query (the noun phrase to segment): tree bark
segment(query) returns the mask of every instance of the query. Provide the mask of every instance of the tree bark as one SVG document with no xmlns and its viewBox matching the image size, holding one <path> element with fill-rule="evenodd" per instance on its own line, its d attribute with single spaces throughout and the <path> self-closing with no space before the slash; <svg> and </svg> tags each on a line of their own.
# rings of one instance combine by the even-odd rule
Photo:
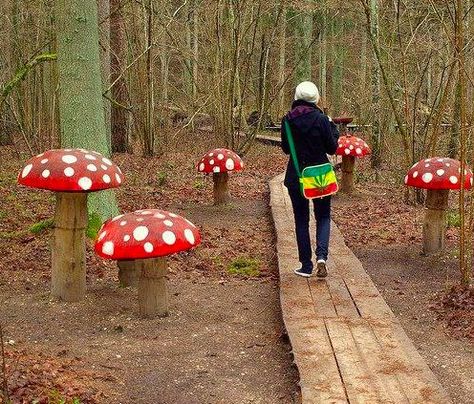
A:
<svg viewBox="0 0 474 404">
<path fill-rule="evenodd" d="M 96 0 L 55 0 L 59 79 L 60 87 L 59 103 L 62 147 L 78 147 L 97 151 L 105 155 L 109 155 L 102 91 L 99 44 L 98 15 Z M 117 204 L 113 190 L 93 194 L 89 201 L 90 211 L 99 214 L 103 220 L 119 214 Z"/>
<path fill-rule="evenodd" d="M 87 193 L 56 193 L 56 200 L 55 226 L 52 250 L 52 282 L 51 291 L 52 295 L 68 302 L 76 302 L 81 300 L 85 297 L 86 283 L 85 246 L 85 229 L 87 225 Z"/>
<path fill-rule="evenodd" d="M 122 10 L 120 6 L 121 0 L 111 0 L 110 35 L 111 59 L 111 82 L 118 80 L 111 90 L 112 99 L 119 104 L 123 106 L 128 104 L 126 81 L 124 76 L 120 76 L 123 68 L 123 62 L 125 59 L 125 25 Z M 123 153 L 128 152 L 128 118 L 126 109 L 118 105 L 113 105 L 111 112 L 111 144 L 112 152 Z"/>
<path fill-rule="evenodd" d="M 121 261 L 118 261 L 117 264 L 119 268 L 118 274 L 120 286 L 125 287 L 137 287 L 139 283 L 140 274 L 142 269 L 141 265 L 143 261 L 137 260 L 125 260 Z"/>
<path fill-rule="evenodd" d="M 141 272 L 138 291 L 139 309 L 140 317 L 145 318 L 152 318 L 158 316 L 167 316 L 169 312 L 168 294 L 166 281 L 167 269 L 167 265 L 166 258 L 153 258 L 151 259 L 137 260 L 138 265 L 141 266 Z"/>
<path fill-rule="evenodd" d="M 313 15 L 309 12 L 301 12 L 299 16 L 295 20 L 296 41 L 295 48 L 295 60 L 297 64 L 295 73 L 296 85 L 303 81 L 311 81 L 312 77 L 312 54 L 311 49 L 313 25 Z"/>
<path fill-rule="evenodd" d="M 213 173 L 213 182 L 214 186 L 213 189 L 214 201 L 214 205 L 219 205 L 228 203 L 230 200 L 230 193 L 228 189 L 228 183 L 229 175 L 226 171 L 221 173 Z"/>
<path fill-rule="evenodd" d="M 446 209 L 448 205 L 448 198 L 449 190 L 428 190 L 425 206 L 426 207 L 423 228 L 423 252 L 426 254 L 431 254 L 443 250 L 445 245 L 446 219 Z"/>
<path fill-rule="evenodd" d="M 342 174 L 341 178 L 340 191 L 344 193 L 352 193 L 354 190 L 354 176 L 355 156 L 342 156 L 342 163 L 341 168 Z"/>
</svg>

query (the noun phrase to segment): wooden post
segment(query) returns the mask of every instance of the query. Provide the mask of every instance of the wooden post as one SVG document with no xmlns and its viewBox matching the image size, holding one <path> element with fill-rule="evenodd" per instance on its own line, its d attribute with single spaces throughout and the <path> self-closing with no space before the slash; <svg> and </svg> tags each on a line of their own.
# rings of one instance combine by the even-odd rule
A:
<svg viewBox="0 0 474 404">
<path fill-rule="evenodd" d="M 166 281 L 167 267 L 166 258 L 149 258 L 151 259 L 136 260 L 141 267 L 141 274 L 139 282 L 138 296 L 140 317 L 145 318 L 150 318 L 158 316 L 168 316 L 168 297 Z"/>
<path fill-rule="evenodd" d="M 118 276 L 119 278 L 120 286 L 125 287 L 137 287 L 139 283 L 139 280 L 142 267 L 141 266 L 142 261 L 132 260 L 125 260 L 123 261 L 118 261 L 117 264 L 119 268 Z"/>
<path fill-rule="evenodd" d="M 87 211 L 87 193 L 73 193 L 57 192 L 56 197 L 55 226 L 52 253 L 52 274 L 51 291 L 52 295 L 68 302 L 77 302 L 85 297 L 86 284 L 85 247 L 85 229 L 87 225 L 88 218 Z"/>
<path fill-rule="evenodd" d="M 229 176 L 227 172 L 222 172 L 220 173 L 213 173 L 213 179 L 214 185 L 213 189 L 214 201 L 214 205 L 219 205 L 228 203 L 230 200 L 230 193 L 228 189 L 228 180 Z"/>
<path fill-rule="evenodd" d="M 341 169 L 342 173 L 340 187 L 340 191 L 346 193 L 352 193 L 354 190 L 354 176 L 355 156 L 342 156 L 342 162 Z"/>
<path fill-rule="evenodd" d="M 448 198 L 449 190 L 428 190 L 425 208 L 425 214 L 423 226 L 423 252 L 426 254 L 431 254 L 443 250 L 445 245 L 446 217 L 446 209 L 448 205 Z"/>
</svg>

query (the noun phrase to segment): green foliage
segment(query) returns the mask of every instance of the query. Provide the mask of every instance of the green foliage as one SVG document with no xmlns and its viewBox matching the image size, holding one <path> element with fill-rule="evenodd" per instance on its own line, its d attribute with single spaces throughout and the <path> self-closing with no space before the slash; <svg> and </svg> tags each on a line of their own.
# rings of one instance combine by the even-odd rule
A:
<svg viewBox="0 0 474 404">
<path fill-rule="evenodd" d="M 233 261 L 228 268 L 228 272 L 233 275 L 251 277 L 256 277 L 260 276 L 260 266 L 261 264 L 259 260 L 250 258 L 245 258 L 241 257 Z"/>
<path fill-rule="evenodd" d="M 36 223 L 32 225 L 29 229 L 30 232 L 37 235 L 45 231 L 54 227 L 54 220 L 53 218 L 49 218 Z"/>
<path fill-rule="evenodd" d="M 57 390 L 53 390 L 49 392 L 48 397 L 48 404 L 81 404 L 80 399 L 76 397 L 75 397 L 71 399 L 64 398 L 62 394 Z M 38 403 L 38 401 L 34 400 L 31 402 L 34 404 Z"/>
<path fill-rule="evenodd" d="M 89 213 L 88 223 L 86 231 L 86 236 L 94 241 L 102 225 L 102 221 L 100 215 L 94 212 L 90 212 L 92 213 Z"/>
<path fill-rule="evenodd" d="M 162 186 L 166 184 L 168 176 L 166 172 L 158 172 L 157 177 L 157 182 L 158 186 Z"/>
<path fill-rule="evenodd" d="M 447 223 L 448 227 L 460 227 L 460 216 L 458 211 L 456 210 L 452 210 L 447 212 Z"/>
<path fill-rule="evenodd" d="M 193 188 L 200 190 L 205 188 L 205 182 L 203 180 L 199 179 L 200 180 L 195 180 L 193 184 Z"/>
</svg>

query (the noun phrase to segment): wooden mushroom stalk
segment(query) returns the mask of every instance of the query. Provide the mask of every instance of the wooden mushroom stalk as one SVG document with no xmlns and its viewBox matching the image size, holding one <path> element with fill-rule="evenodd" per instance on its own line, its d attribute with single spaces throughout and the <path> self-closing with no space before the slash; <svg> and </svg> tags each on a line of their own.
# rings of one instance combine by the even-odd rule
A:
<svg viewBox="0 0 474 404">
<path fill-rule="evenodd" d="M 243 161 L 236 153 L 230 150 L 222 148 L 218 148 L 210 151 L 203 156 L 197 166 L 199 172 L 208 174 L 212 173 L 214 186 L 213 185 L 214 205 L 219 205 L 228 203 L 230 200 L 230 193 L 228 188 L 229 172 L 235 171 L 239 171 L 243 169 Z"/>
<path fill-rule="evenodd" d="M 336 155 L 342 156 L 342 161 L 341 170 L 342 172 L 340 186 L 340 191 L 346 193 L 352 193 L 354 190 L 354 171 L 356 158 L 361 158 L 370 154 L 371 150 L 365 141 L 360 138 L 347 133 L 339 138 L 338 143 L 338 148 L 336 151 Z"/>
<path fill-rule="evenodd" d="M 87 196 L 89 192 L 99 191 L 120 186 L 123 181 L 123 174 L 117 166 L 99 153 L 82 149 L 59 149 L 48 151 L 30 159 L 18 176 L 18 184 L 34 188 L 44 189 L 56 192 L 56 202 L 54 236 L 52 251 L 52 264 L 51 291 L 52 295 L 66 301 L 71 302 L 79 301 L 85 296 L 86 284 L 85 243 L 85 230 L 88 221 L 87 206 Z"/>
<path fill-rule="evenodd" d="M 405 185 L 428 190 L 425 205 L 425 214 L 423 226 L 423 252 L 426 254 L 434 253 L 443 249 L 445 245 L 446 219 L 446 210 L 448 206 L 448 200 L 449 190 L 457 190 L 461 189 L 461 175 L 460 162 L 455 159 L 434 157 L 422 160 L 412 166 L 405 177 Z M 470 169 L 466 167 L 464 175 L 464 189 L 471 189 L 473 182 L 473 177 Z"/>
<path fill-rule="evenodd" d="M 137 211 L 119 216 L 108 221 L 102 226 L 95 244 L 95 252 L 103 258 L 117 260 L 135 260 L 135 267 L 140 269 L 140 275 L 138 289 L 139 312 L 141 317 L 147 318 L 168 315 L 168 296 L 166 278 L 168 268 L 166 259 L 168 255 L 191 249 L 199 245 L 201 240 L 199 231 L 190 221 L 173 213 L 155 209 Z"/>
</svg>

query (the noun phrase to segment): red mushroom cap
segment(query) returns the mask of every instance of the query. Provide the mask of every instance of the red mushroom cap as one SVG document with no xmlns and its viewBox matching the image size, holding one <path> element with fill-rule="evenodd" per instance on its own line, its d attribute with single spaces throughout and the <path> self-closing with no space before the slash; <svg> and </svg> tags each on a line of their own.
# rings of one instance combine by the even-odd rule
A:
<svg viewBox="0 0 474 404">
<path fill-rule="evenodd" d="M 411 186 L 419 188 L 430 189 L 446 189 L 457 190 L 461 188 L 460 167 L 460 161 L 449 158 L 434 157 L 419 161 L 411 167 L 406 176 L 404 181 L 407 186 Z M 470 189 L 473 184 L 473 178 L 471 169 L 466 166 L 465 171 L 464 189 Z"/>
<path fill-rule="evenodd" d="M 113 188 L 120 186 L 124 179 L 124 177 L 119 167 L 107 158 L 97 152 L 83 149 L 57 149 L 50 150 L 28 160 L 22 171 L 18 174 L 18 183 L 25 186 L 36 188 L 62 192 L 90 192 Z"/>
<path fill-rule="evenodd" d="M 371 150 L 365 141 L 358 137 L 348 134 L 347 134 L 340 137 L 338 141 L 338 148 L 336 151 L 336 155 L 348 156 L 363 157 L 370 154 Z"/>
<path fill-rule="evenodd" d="M 351 117 L 334 117 L 336 118 L 332 118 L 333 122 L 337 124 L 348 124 L 352 122 L 353 120 L 353 118 Z"/>
<path fill-rule="evenodd" d="M 205 154 L 200 161 L 197 166 L 198 171 L 204 173 L 216 173 L 234 171 L 239 171 L 243 169 L 243 162 L 241 158 L 234 152 L 230 150 L 223 148 L 217 148 Z"/>
<path fill-rule="evenodd" d="M 200 234 L 196 226 L 186 219 L 176 214 L 161 210 L 150 209 L 148 210 L 141 210 L 118 216 L 104 223 L 95 242 L 95 251 L 100 257 L 116 260 L 126 260 L 151 258 L 165 256 L 193 248 L 200 244 L 201 240 Z"/>
</svg>

